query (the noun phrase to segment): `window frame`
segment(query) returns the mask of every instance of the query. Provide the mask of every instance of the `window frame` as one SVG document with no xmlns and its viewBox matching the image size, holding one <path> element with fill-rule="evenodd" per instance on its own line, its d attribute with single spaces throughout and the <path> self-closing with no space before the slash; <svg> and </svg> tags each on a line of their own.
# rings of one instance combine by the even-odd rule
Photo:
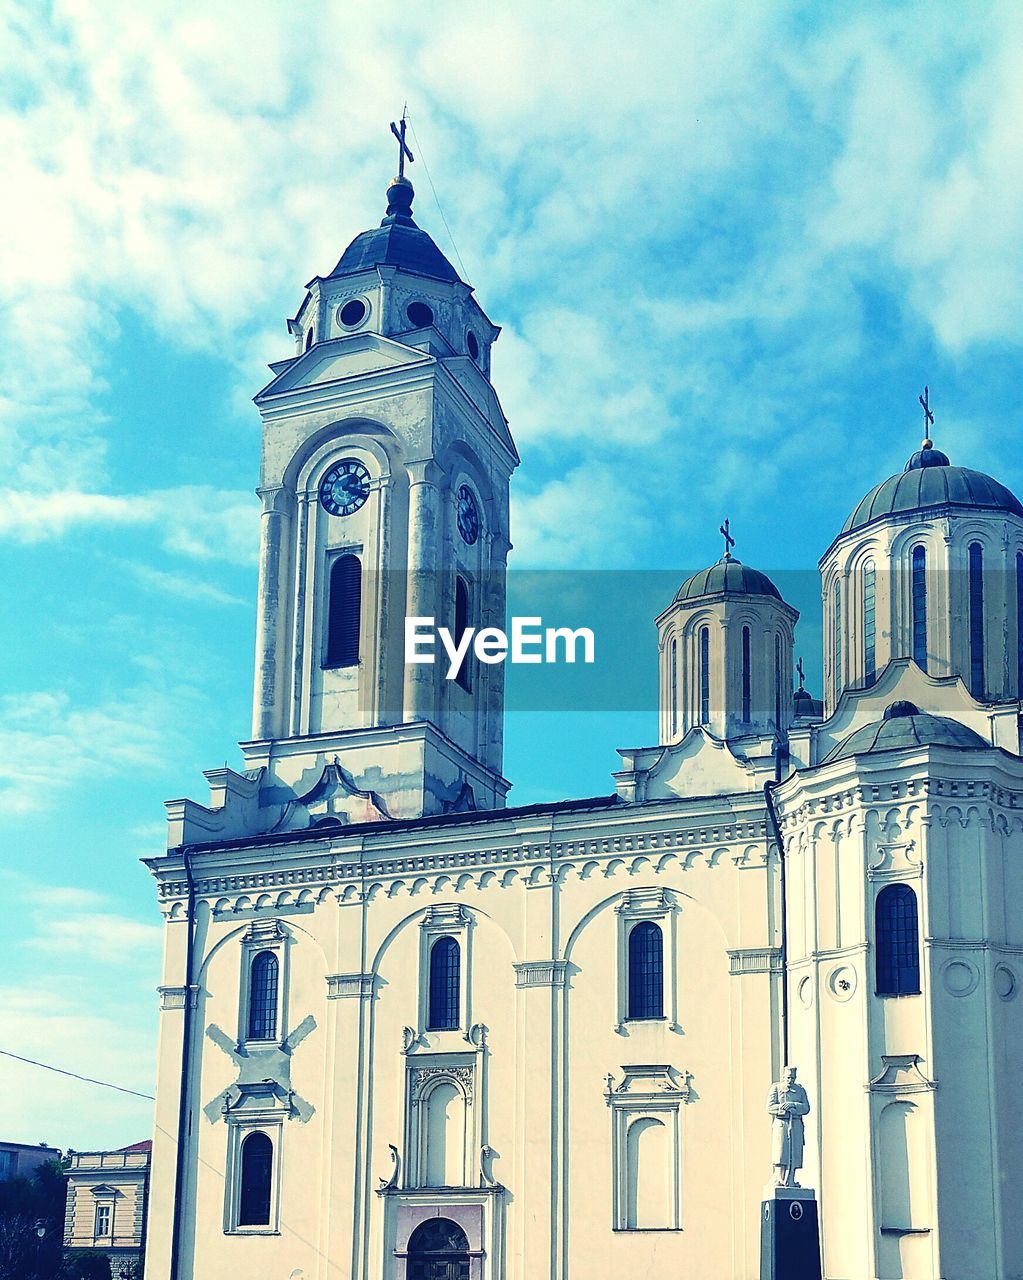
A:
<svg viewBox="0 0 1023 1280">
<path fill-rule="evenodd" d="M 459 1030 L 461 1025 L 461 986 L 462 948 L 458 938 L 446 933 L 432 939 L 428 951 L 428 972 L 426 980 L 428 986 L 426 1030 L 432 1032 Z M 442 945 L 445 949 L 444 974 L 439 973 L 441 958 L 438 953 Z M 454 1016 L 451 1021 L 452 1003 Z M 439 990 L 443 982 L 443 991 Z"/>
<path fill-rule="evenodd" d="M 862 687 L 867 688 L 874 686 L 877 679 L 877 572 L 875 560 L 871 557 L 865 560 L 862 567 L 863 649 L 863 670 Z"/>
<path fill-rule="evenodd" d="M 228 1119 L 228 1136 L 225 1187 L 224 1235 L 280 1235 L 280 1197 L 282 1156 L 283 1122 L 279 1116 L 267 1115 L 257 1115 L 243 1119 Z M 242 1150 L 246 1138 L 256 1132 L 261 1132 L 270 1140 L 272 1153 L 269 1220 L 267 1224 L 240 1224 L 241 1210 Z"/>
<path fill-rule="evenodd" d="M 111 1195 L 102 1199 L 98 1199 L 94 1206 L 93 1231 L 93 1240 L 113 1239 L 114 1235 L 115 1207 L 115 1198 Z M 107 1214 L 107 1231 L 100 1230 L 100 1217 Z"/>
<path fill-rule="evenodd" d="M 910 649 L 913 660 L 925 674 L 928 670 L 928 615 L 927 547 L 921 543 L 916 543 L 910 551 Z"/>
<path fill-rule="evenodd" d="M 680 910 L 673 894 L 661 888 L 641 887 L 624 891 L 614 909 L 617 925 L 615 993 L 616 1025 L 617 1034 L 627 1035 L 633 1030 L 648 1025 L 665 1024 L 670 1031 L 681 1033 L 682 1029 L 678 1022 L 678 984 L 677 977 L 678 937 L 677 918 Z M 662 946 L 662 1015 L 655 1017 L 631 1018 L 629 996 L 629 941 L 634 927 L 645 920 L 660 926 Z"/>
<path fill-rule="evenodd" d="M 873 940 L 874 994 L 879 998 L 903 998 L 922 994 L 922 973 L 920 899 L 915 887 L 902 880 L 897 880 L 883 885 L 875 894 L 873 914 Z M 898 953 L 899 941 L 895 939 L 890 920 L 886 927 L 889 932 L 885 942 L 885 976 L 896 975 L 882 990 L 882 966 L 881 909 L 886 900 L 898 898 L 905 901 L 907 893 L 912 902 L 913 908 L 914 955 L 915 965 L 909 966 L 897 963 L 891 956 Z M 915 986 L 896 989 L 901 981 L 899 975 L 904 968 L 915 974 Z"/>
<path fill-rule="evenodd" d="M 277 918 L 253 921 L 240 939 L 240 950 L 238 1048 L 265 1048 L 270 1044 L 281 1045 L 287 1037 L 289 1029 L 289 957 L 291 937 Z M 266 951 L 276 956 L 278 973 L 277 1004 L 277 1022 L 275 1036 L 270 1040 L 253 1038 L 249 1035 L 252 970 L 257 958 Z"/>
<path fill-rule="evenodd" d="M 968 543 L 967 552 L 968 578 L 967 583 L 969 693 L 978 701 L 986 701 L 986 646 L 984 568 L 984 544 L 975 537 Z"/>
<path fill-rule="evenodd" d="M 441 903 L 427 907 L 420 923 L 419 938 L 419 978 L 418 1023 L 419 1031 L 433 1042 L 443 1043 L 447 1037 L 461 1042 L 467 1029 L 473 1025 L 472 1008 L 472 977 L 474 920 L 470 912 L 460 904 Z M 459 1023 L 456 1028 L 429 1029 L 431 960 L 433 945 L 444 936 L 450 936 L 459 946 Z"/>
<path fill-rule="evenodd" d="M 711 700 L 710 681 L 710 630 L 708 622 L 703 621 L 697 630 L 698 692 L 698 724 L 707 728 L 710 723 Z"/>
<path fill-rule="evenodd" d="M 364 614 L 365 592 L 364 588 L 365 568 L 363 561 L 363 549 L 360 545 L 340 547 L 329 551 L 326 560 L 323 618 L 321 668 L 326 671 L 341 671 L 361 668 L 364 656 Z M 355 658 L 342 661 L 334 660 L 331 649 L 333 587 L 335 573 L 342 562 L 350 557 L 358 564 L 359 602 Z"/>
</svg>

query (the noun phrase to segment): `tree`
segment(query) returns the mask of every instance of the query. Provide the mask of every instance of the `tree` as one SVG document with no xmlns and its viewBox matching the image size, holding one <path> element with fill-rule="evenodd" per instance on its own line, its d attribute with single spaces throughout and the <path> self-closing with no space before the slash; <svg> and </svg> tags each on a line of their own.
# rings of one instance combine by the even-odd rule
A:
<svg viewBox="0 0 1023 1280">
<path fill-rule="evenodd" d="M 60 1273 L 62 1258 L 66 1180 L 58 1162 L 54 1159 L 37 1168 L 30 1178 L 14 1178 L 0 1182 L 0 1276 L 14 1280 L 54 1280 Z"/>
<path fill-rule="evenodd" d="M 58 1276 L 59 1280 L 111 1280 L 112 1273 L 109 1258 L 103 1252 L 90 1250 L 75 1250 L 67 1255 Z"/>
</svg>

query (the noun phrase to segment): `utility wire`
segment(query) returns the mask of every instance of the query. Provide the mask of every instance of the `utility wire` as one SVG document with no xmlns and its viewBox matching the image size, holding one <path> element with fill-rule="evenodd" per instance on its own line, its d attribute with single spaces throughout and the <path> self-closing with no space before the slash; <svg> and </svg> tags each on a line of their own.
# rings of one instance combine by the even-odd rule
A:
<svg viewBox="0 0 1023 1280">
<path fill-rule="evenodd" d="M 68 1070 L 24 1057 L 4 1049 L 0 1049 L 0 1055 L 43 1069 L 84 1082 L 111 1089 L 140 1098 L 153 1101 L 153 1096 L 143 1093 L 112 1083 L 84 1076 Z"/>
<path fill-rule="evenodd" d="M 418 139 L 412 117 L 408 116 L 408 121 L 416 147 L 416 151 L 428 180 L 443 223 L 456 258 L 461 269 L 463 279 L 468 279 L 468 274 L 463 263 L 442 206 L 425 158 L 422 146 Z"/>
</svg>

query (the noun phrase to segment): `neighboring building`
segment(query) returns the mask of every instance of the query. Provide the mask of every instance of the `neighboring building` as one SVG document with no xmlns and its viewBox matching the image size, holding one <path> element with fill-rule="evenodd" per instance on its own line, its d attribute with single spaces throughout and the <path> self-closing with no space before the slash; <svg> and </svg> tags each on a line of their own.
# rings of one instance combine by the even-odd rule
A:
<svg viewBox="0 0 1023 1280">
<path fill-rule="evenodd" d="M 51 1148 L 46 1144 L 23 1144 L 0 1141 L 0 1181 L 18 1177 L 30 1177 L 35 1169 L 49 1161 L 62 1159 L 60 1149 Z"/>
<path fill-rule="evenodd" d="M 131 1268 L 141 1259 L 145 1245 L 148 1192 L 152 1142 L 147 1140 L 115 1151 L 89 1152 L 69 1152 L 65 1168 L 68 1184 L 65 1223 L 65 1249 L 100 1250 L 110 1258 L 112 1280 L 131 1274 Z"/>
<path fill-rule="evenodd" d="M 826 1277 L 1003 1280 L 1023 1275 L 1023 1129 L 1016 1114 L 1023 1087 L 1023 780 L 1017 705 L 1023 690 L 1023 506 L 998 482 L 952 464 L 929 443 L 858 505 L 821 562 L 825 612 L 825 707 L 791 686 L 794 611 L 768 577 L 729 556 L 688 579 L 659 618 L 660 742 L 622 751 L 615 795 L 504 809 L 502 666 L 472 665 L 461 683 L 436 666 L 403 664 L 402 627 L 406 615 L 477 626 L 504 624 L 509 480 L 518 458 L 488 374 L 496 328 L 411 213 L 412 187 L 394 181 L 383 226 L 358 236 L 329 276 L 314 278 L 291 326 L 296 348 L 256 399 L 263 418 L 262 519 L 253 740 L 243 745 L 244 770 L 210 770 L 211 804 L 170 801 L 168 852 L 151 860 L 166 930 L 147 1279 L 200 1280 L 246 1275 L 335 1280 L 598 1280 L 639 1275 L 751 1280 L 759 1274 L 760 1194 L 773 1166 L 765 1096 L 789 1057 L 810 1095 L 803 1180 L 818 1188 Z"/>
</svg>

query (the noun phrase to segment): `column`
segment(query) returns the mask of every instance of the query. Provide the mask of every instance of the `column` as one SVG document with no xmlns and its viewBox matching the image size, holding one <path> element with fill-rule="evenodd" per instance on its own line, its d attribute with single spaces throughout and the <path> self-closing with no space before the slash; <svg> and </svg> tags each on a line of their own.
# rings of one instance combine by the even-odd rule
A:
<svg viewBox="0 0 1023 1280">
<path fill-rule="evenodd" d="M 278 677 L 281 635 L 280 601 L 282 549 L 288 530 L 288 496 L 282 486 L 259 490 L 263 504 L 259 560 L 252 734 L 255 739 L 269 738 L 279 731 L 280 702 L 282 691 Z"/>
<path fill-rule="evenodd" d="M 443 594 L 439 589 L 441 570 L 443 529 L 440 514 L 440 486 L 444 473 L 432 459 L 408 464 L 410 482 L 407 574 L 408 578 L 406 616 L 435 618 L 439 626 L 447 621 L 438 615 Z M 403 721 L 408 722 L 427 720 L 438 723 L 437 674 L 439 668 L 437 662 L 405 664 Z"/>
</svg>

